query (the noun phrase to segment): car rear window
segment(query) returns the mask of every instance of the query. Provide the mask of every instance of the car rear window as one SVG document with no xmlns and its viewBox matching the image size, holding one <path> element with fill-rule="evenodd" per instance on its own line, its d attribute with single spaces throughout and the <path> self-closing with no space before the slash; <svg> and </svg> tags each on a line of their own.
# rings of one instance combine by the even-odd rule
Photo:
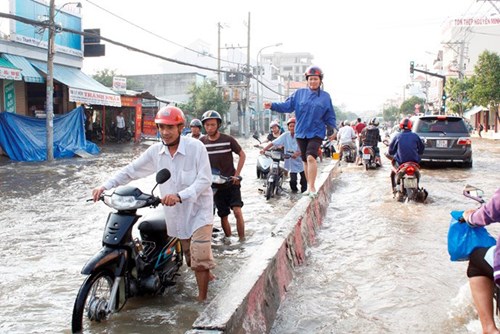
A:
<svg viewBox="0 0 500 334">
<path fill-rule="evenodd" d="M 466 133 L 468 132 L 463 120 L 459 118 L 440 119 L 434 118 L 419 118 L 415 132 L 421 133 L 443 132 L 448 133 Z"/>
</svg>

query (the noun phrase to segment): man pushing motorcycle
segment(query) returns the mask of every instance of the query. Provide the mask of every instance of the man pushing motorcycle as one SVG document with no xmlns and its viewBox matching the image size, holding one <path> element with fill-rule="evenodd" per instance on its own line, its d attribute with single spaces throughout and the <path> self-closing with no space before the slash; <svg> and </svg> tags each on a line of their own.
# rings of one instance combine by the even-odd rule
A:
<svg viewBox="0 0 500 334">
<path fill-rule="evenodd" d="M 173 106 L 167 106 L 160 109 L 156 115 L 155 120 L 161 139 L 160 143 L 153 144 L 142 154 L 99 187 L 92 190 L 93 201 L 98 201 L 103 191 L 128 183 L 133 180 L 146 177 L 166 167 L 171 173 L 171 178 L 159 186 L 167 228 L 168 235 L 180 238 L 187 265 L 194 271 L 198 287 L 198 300 L 202 301 L 207 299 L 209 281 L 215 277 L 209 271 L 215 267 L 211 246 L 213 215 L 213 194 L 211 189 L 212 177 L 210 163 L 207 151 L 204 144 L 197 139 L 181 136 L 186 119 L 181 109 Z"/>
</svg>

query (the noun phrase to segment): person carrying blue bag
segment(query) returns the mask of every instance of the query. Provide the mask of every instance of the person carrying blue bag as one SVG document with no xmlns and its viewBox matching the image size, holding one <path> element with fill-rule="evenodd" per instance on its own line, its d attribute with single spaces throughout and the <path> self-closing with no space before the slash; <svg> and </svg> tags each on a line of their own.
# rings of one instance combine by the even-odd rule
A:
<svg viewBox="0 0 500 334">
<path fill-rule="evenodd" d="M 483 333 L 495 333 L 500 334 L 500 330 L 496 326 L 494 319 L 493 304 L 493 298 L 495 285 L 500 285 L 500 247 L 497 247 L 500 237 L 495 246 L 475 248 L 470 255 L 467 273 L 472 296 L 476 307 L 483 331 Z M 471 209 L 464 211 L 463 217 L 468 224 L 472 226 L 485 226 L 496 222 L 500 222 L 500 188 L 498 188 L 491 199 L 484 205 L 477 209 Z"/>
</svg>

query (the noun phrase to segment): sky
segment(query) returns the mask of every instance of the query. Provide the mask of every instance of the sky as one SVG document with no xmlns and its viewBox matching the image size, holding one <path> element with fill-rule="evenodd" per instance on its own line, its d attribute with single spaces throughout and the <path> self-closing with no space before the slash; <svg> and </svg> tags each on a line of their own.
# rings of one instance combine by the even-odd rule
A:
<svg viewBox="0 0 500 334">
<path fill-rule="evenodd" d="M 100 28 L 102 36 L 173 59 L 198 39 L 207 43 L 207 52 L 217 57 L 218 22 L 221 26 L 221 46 L 241 46 L 244 54 L 247 50 L 248 34 L 247 21 L 250 12 L 250 57 L 256 60 L 259 49 L 282 42 L 280 47 L 268 47 L 263 53 L 282 52 L 308 52 L 315 56 L 314 63 L 324 70 L 324 88 L 331 94 L 334 105 L 342 106 L 345 110 L 362 114 L 368 110 L 380 111 L 385 101 L 403 95 L 404 86 L 411 81 L 409 70 L 409 62 L 431 63 L 441 46 L 441 32 L 448 19 L 477 16 L 497 12 L 488 1 L 464 0 L 431 0 L 409 1 L 394 0 L 322 1 L 275 0 L 217 1 L 195 0 L 174 1 L 160 0 L 82 0 L 82 28 Z M 161 73 L 164 61 L 140 54 L 106 43 L 106 57 L 85 58 L 83 70 L 88 74 L 94 74 L 97 70 L 111 69 L 122 75 Z M 246 57 L 229 61 L 246 63 Z M 189 63 L 201 56 L 193 53 Z M 196 71 L 195 67 L 189 67 L 186 72 Z M 60 5 L 66 1 L 55 1 Z"/>
</svg>

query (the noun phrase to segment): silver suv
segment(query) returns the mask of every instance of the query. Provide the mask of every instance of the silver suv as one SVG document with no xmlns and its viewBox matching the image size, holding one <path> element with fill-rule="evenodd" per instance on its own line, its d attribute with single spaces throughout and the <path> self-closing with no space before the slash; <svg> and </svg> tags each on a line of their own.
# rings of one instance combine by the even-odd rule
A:
<svg viewBox="0 0 500 334">
<path fill-rule="evenodd" d="M 442 115 L 429 115 L 427 116 L 419 116 L 411 118 L 413 122 L 412 131 L 416 133 L 421 137 L 425 144 L 425 150 L 421 157 L 422 161 L 455 162 L 461 162 L 464 167 L 468 168 L 472 167 L 473 162 L 472 155 L 472 150 L 470 134 L 466 125 L 462 117 Z"/>
</svg>

